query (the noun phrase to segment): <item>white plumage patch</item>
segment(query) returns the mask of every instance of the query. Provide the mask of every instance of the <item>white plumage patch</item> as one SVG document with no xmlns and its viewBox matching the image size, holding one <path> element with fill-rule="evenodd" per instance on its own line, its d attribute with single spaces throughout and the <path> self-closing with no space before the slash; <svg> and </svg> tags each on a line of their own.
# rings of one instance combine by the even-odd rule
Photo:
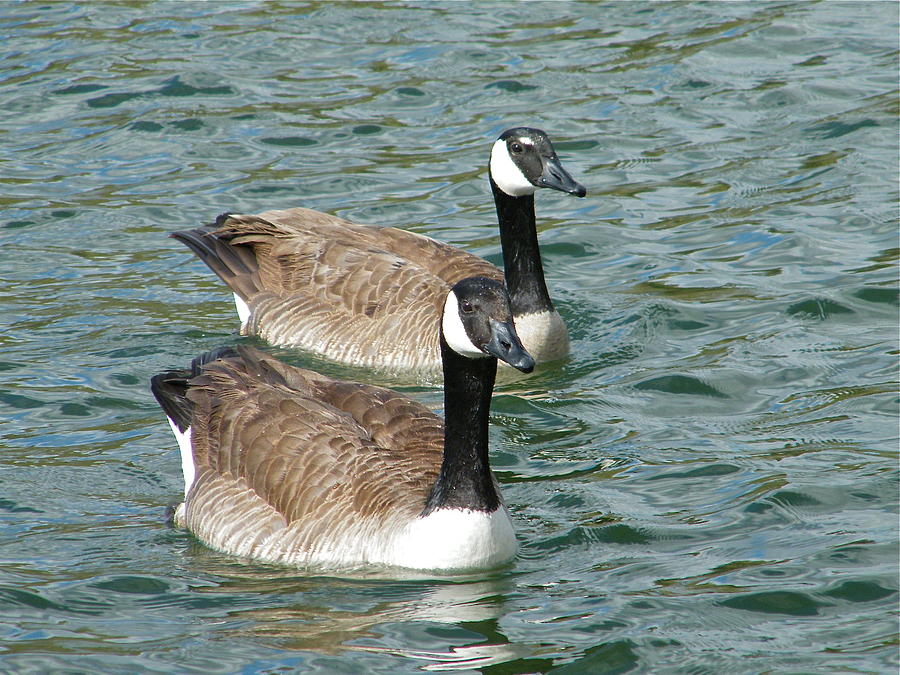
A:
<svg viewBox="0 0 900 675">
<path fill-rule="evenodd" d="M 251 312 L 249 307 L 247 304 L 238 294 L 234 293 L 233 295 L 236 308 L 242 327 L 242 332 L 248 324 Z"/>
<path fill-rule="evenodd" d="M 537 189 L 525 176 L 509 155 L 506 141 L 497 139 L 492 148 L 490 166 L 491 175 L 497 186 L 507 194 L 514 197 L 518 197 L 535 193 Z"/>
<path fill-rule="evenodd" d="M 566 356 L 569 352 L 569 338 L 564 322 L 555 309 L 547 311 L 515 316 L 514 320 L 517 333 L 523 345 L 537 362 L 547 362 Z"/>
<path fill-rule="evenodd" d="M 173 433 L 178 443 L 180 451 L 183 474 L 185 482 L 185 495 L 186 497 L 195 479 L 196 471 L 192 452 L 191 431 L 189 426 L 183 433 L 171 418 L 167 418 Z"/>
<path fill-rule="evenodd" d="M 471 358 L 483 358 L 488 355 L 473 344 L 463 324 L 459 314 L 459 301 L 452 289 L 448 294 L 443 311 L 442 326 L 444 337 L 448 345 L 459 354 Z"/>
<path fill-rule="evenodd" d="M 507 510 L 501 505 L 497 510 L 490 512 L 456 509 L 439 509 L 426 516 L 417 518 L 410 523 L 405 532 L 399 537 L 387 563 L 417 569 L 460 569 L 487 568 L 501 564 L 515 557 L 517 546 L 512 523 Z"/>
<path fill-rule="evenodd" d="M 209 546 L 230 553 L 266 561 L 312 568 L 337 569 L 374 565 L 423 570 L 460 571 L 495 567 L 515 558 L 517 547 L 512 521 L 504 505 L 492 512 L 457 509 L 439 509 L 427 515 L 400 522 L 383 523 L 376 519 L 336 521 L 329 532 L 316 540 L 312 547 L 298 545 L 297 536 L 301 523 L 288 527 L 280 515 L 275 526 L 266 518 L 275 511 L 260 499 L 250 507 L 245 503 L 232 508 L 228 499 L 220 499 L 216 496 L 220 507 L 212 518 L 207 512 L 207 523 L 184 522 L 191 509 L 189 505 L 176 513 L 178 523 L 189 528 Z M 192 499 L 198 499 L 198 495 L 192 492 Z M 256 526 L 265 523 L 264 529 Z"/>
</svg>

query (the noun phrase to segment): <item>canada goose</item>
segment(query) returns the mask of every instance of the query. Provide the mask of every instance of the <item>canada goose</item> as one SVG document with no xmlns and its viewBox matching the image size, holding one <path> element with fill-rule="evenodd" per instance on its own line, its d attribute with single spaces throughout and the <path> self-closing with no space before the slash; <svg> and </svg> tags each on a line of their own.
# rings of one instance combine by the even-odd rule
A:
<svg viewBox="0 0 900 675">
<path fill-rule="evenodd" d="M 261 560 L 302 566 L 338 568 L 372 565 L 451 570 L 492 567 L 511 559 L 517 548 L 512 525 L 488 462 L 488 416 L 498 357 L 523 372 L 531 372 L 535 362 L 522 346 L 514 328 L 508 294 L 500 282 L 476 276 L 456 283 L 446 296 L 442 317 L 436 321 L 444 372 L 445 421 L 414 400 L 382 387 L 336 380 L 309 370 L 288 366 L 249 345 L 213 352 L 195 359 L 190 370 L 164 372 L 151 378 L 151 389 L 167 415 L 180 446 L 186 486 L 184 502 L 175 510 L 175 521 L 212 548 Z"/>
<path fill-rule="evenodd" d="M 360 225 L 314 210 L 297 208 L 252 215 L 221 214 L 214 224 L 170 235 L 185 244 L 233 290 L 243 334 L 255 334 L 274 344 L 300 347 L 339 363 L 398 371 L 411 370 L 440 373 L 440 362 L 437 336 L 430 328 L 440 315 L 447 290 L 458 280 L 478 274 L 502 281 L 504 272 L 477 256 L 422 235 L 394 228 Z M 570 344 L 566 328 L 551 300 L 544 279 L 535 222 L 534 193 L 541 186 L 583 197 L 587 191 L 564 170 L 545 132 L 521 126 L 504 132 L 492 147 L 488 173 L 498 216 L 506 279 L 520 340 L 539 363 L 567 356 Z"/>
</svg>

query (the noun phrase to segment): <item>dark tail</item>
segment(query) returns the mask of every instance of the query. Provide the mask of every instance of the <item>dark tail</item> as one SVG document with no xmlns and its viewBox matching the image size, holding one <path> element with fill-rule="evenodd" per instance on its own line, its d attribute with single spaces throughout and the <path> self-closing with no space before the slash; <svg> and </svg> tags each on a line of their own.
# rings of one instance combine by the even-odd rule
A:
<svg viewBox="0 0 900 675">
<path fill-rule="evenodd" d="M 190 369 L 166 371 L 153 376 L 150 381 L 150 387 L 151 391 L 168 418 L 170 418 L 182 432 L 191 426 L 193 411 L 193 404 L 187 396 L 191 379 L 200 375 L 203 366 L 216 360 L 236 356 L 237 352 L 231 347 L 221 347 L 205 353 L 193 359 Z"/>
<path fill-rule="evenodd" d="M 231 214 L 222 214 L 217 218 L 215 223 L 194 229 L 172 232 L 170 236 L 184 244 L 235 292 L 246 302 L 261 290 L 258 265 L 252 246 L 232 243 L 233 235 L 220 230 Z"/>
</svg>

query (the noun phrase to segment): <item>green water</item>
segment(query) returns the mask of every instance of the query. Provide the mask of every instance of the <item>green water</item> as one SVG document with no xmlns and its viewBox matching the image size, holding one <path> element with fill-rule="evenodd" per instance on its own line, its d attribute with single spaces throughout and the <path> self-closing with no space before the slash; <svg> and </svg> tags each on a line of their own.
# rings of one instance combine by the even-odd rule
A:
<svg viewBox="0 0 900 675">
<path fill-rule="evenodd" d="M 898 666 L 897 367 L 898 341 L 898 5 L 894 3 L 512 3 L 10 2 L 0 5 L 0 519 L 0 673 L 415 673 L 896 673 Z M 238 337 L 229 293 L 167 233 L 208 221 L 218 214 L 302 206 L 427 233 L 500 262 L 498 236 L 484 169 L 490 144 L 503 129 L 523 123 L 547 129 L 570 173 L 589 187 L 586 200 L 543 191 L 536 199 L 549 286 L 573 332 L 573 357 L 528 379 L 500 384 L 492 410 L 492 459 L 517 526 L 521 555 L 507 570 L 454 579 L 329 578 L 250 563 L 207 550 L 163 519 L 182 489 L 178 453 L 147 385 L 149 376 Z M 440 391 L 417 387 L 410 394 L 438 406 Z M 296 364 L 314 363 L 300 353 L 277 351 Z"/>
</svg>

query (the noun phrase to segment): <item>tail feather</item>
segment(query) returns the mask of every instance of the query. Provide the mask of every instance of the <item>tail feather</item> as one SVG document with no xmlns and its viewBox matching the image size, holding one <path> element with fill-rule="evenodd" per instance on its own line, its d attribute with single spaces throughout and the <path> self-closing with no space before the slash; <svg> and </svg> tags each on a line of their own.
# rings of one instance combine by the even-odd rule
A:
<svg viewBox="0 0 900 675">
<path fill-rule="evenodd" d="M 181 432 L 187 431 L 191 424 L 193 406 L 187 397 L 189 371 L 184 370 L 180 371 L 168 371 L 152 376 L 150 383 L 151 391 L 166 415 Z"/>
<path fill-rule="evenodd" d="M 233 357 L 238 353 L 231 347 L 221 347 L 202 354 L 192 360 L 190 369 L 165 371 L 152 377 L 150 383 L 151 391 L 166 415 L 182 433 L 190 427 L 193 413 L 193 404 L 188 397 L 189 381 L 200 374 L 203 366 L 218 359 Z"/>
<path fill-rule="evenodd" d="M 219 230 L 231 214 L 222 214 L 217 218 L 216 223 L 193 229 L 172 232 L 170 236 L 184 244 L 239 296 L 246 302 L 262 290 L 259 275 L 259 266 L 253 251 L 249 245 L 232 244 L 232 234 Z"/>
</svg>

